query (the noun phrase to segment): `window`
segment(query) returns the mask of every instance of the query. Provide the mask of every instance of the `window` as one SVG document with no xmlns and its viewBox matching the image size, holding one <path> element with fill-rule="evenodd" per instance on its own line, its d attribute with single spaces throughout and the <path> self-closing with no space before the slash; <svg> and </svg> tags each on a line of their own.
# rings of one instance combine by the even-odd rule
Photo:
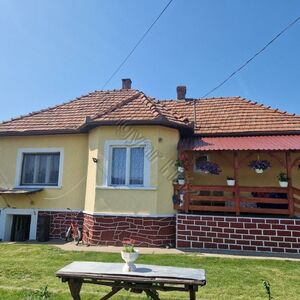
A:
<svg viewBox="0 0 300 300">
<path fill-rule="evenodd" d="M 43 186 L 56 187 L 60 186 L 61 176 L 60 170 L 62 163 L 62 150 L 50 151 L 51 147 L 49 150 L 43 149 L 20 149 L 19 152 L 17 166 L 17 177 L 16 186 Z"/>
<path fill-rule="evenodd" d="M 150 147 L 147 142 L 136 142 L 132 143 L 129 141 L 106 141 L 106 171 L 104 174 L 104 184 L 110 186 L 146 187 L 149 186 L 150 170 L 150 162 L 146 155 L 147 151 L 147 147 Z"/>
<path fill-rule="evenodd" d="M 202 172 L 199 167 L 199 166 L 202 162 L 206 162 L 209 161 L 208 155 L 199 155 L 201 156 L 197 156 L 195 159 L 194 167 L 194 171 L 201 172 Z"/>
<path fill-rule="evenodd" d="M 110 181 L 111 185 L 139 185 L 144 186 L 144 147 L 112 147 L 111 152 L 112 150 L 111 159 L 111 179 Z"/>
</svg>

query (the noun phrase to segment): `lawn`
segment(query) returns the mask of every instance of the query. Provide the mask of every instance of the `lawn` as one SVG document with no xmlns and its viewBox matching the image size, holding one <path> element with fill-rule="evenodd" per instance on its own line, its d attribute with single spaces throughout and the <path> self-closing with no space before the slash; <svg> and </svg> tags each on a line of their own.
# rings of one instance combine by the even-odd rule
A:
<svg viewBox="0 0 300 300">
<path fill-rule="evenodd" d="M 228 258 L 204 257 L 196 254 L 176 255 L 141 255 L 138 261 L 139 263 L 165 265 L 183 267 L 204 268 L 207 273 L 207 285 L 197 293 L 197 299 L 227 300 L 246 299 L 268 299 L 262 286 L 262 279 L 268 280 L 271 284 L 272 293 L 275 300 L 299 299 L 300 291 L 300 262 L 276 260 L 263 260 Z M 29 297 L 34 291 L 47 286 L 51 294 L 50 300 L 57 300 L 70 299 L 67 285 L 54 276 L 56 270 L 71 262 L 77 261 L 121 262 L 120 254 L 88 252 L 67 252 L 51 246 L 23 244 L 0 244 L 0 262 L 1 266 L 0 279 L 0 299 L 10 300 L 29 299 L 41 299 Z M 82 300 L 88 300 L 99 299 L 108 289 L 97 286 L 84 285 L 82 291 Z M 148 299 L 138 294 L 130 294 L 124 292 L 113 298 L 121 300 L 130 299 Z M 178 293 L 162 293 L 162 299 L 186 299 L 188 294 Z"/>
</svg>

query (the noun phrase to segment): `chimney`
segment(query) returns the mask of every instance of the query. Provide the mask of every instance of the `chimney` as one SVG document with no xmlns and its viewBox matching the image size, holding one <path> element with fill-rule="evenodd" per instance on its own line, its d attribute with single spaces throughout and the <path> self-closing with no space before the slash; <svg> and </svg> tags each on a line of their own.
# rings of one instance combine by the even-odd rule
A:
<svg viewBox="0 0 300 300">
<path fill-rule="evenodd" d="M 180 100 L 184 100 L 186 95 L 186 86 L 177 86 L 176 91 L 177 89 L 177 99 Z"/>
<path fill-rule="evenodd" d="M 131 85 L 132 83 L 131 79 L 127 78 L 126 79 L 122 79 L 122 89 L 131 89 Z"/>
</svg>

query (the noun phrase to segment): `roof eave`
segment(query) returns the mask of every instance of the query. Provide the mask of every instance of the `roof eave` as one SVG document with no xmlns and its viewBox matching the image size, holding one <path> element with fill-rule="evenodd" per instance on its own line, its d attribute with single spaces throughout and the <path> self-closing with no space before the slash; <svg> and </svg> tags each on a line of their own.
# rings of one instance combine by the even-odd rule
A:
<svg viewBox="0 0 300 300">
<path fill-rule="evenodd" d="M 86 123 L 85 123 L 80 127 L 80 131 L 88 131 L 93 128 L 100 126 L 117 126 L 138 125 L 158 125 L 166 127 L 178 129 L 180 132 L 184 132 L 190 135 L 193 133 L 193 124 L 181 124 L 167 120 L 167 119 L 159 117 L 151 120 L 107 120 L 93 121 L 89 118 L 87 118 Z"/>
<path fill-rule="evenodd" d="M 9 136 L 27 136 L 46 135 L 51 135 L 70 134 L 76 134 L 83 133 L 77 129 L 54 129 L 52 130 L 38 130 L 18 131 L 0 131 L 0 137 Z"/>
<path fill-rule="evenodd" d="M 239 136 L 257 136 L 276 135 L 298 135 L 300 134 L 300 130 L 285 130 L 283 131 L 254 131 L 234 132 L 214 133 L 204 133 L 198 132 L 200 133 L 194 133 L 193 136 L 210 137 L 220 137 Z"/>
</svg>

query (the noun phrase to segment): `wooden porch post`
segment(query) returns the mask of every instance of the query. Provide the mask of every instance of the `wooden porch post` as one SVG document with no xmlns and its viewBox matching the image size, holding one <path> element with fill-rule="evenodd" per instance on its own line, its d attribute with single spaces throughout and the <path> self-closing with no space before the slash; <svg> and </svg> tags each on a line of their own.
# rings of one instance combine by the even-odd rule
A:
<svg viewBox="0 0 300 300">
<path fill-rule="evenodd" d="M 288 183 L 288 200 L 289 216 L 292 217 L 294 216 L 294 207 L 293 194 L 292 175 L 292 165 L 290 152 L 287 151 L 286 154 L 286 161 L 287 177 L 289 178 Z"/>
<path fill-rule="evenodd" d="M 183 190 L 184 192 L 184 209 L 185 213 L 188 213 L 189 211 L 190 199 L 190 179 L 192 170 L 193 160 L 193 153 L 191 152 L 185 152 L 186 155 L 188 160 L 187 166 L 184 168 L 186 168 L 185 177 L 185 186 Z"/>
<path fill-rule="evenodd" d="M 239 169 L 238 154 L 235 150 L 234 155 L 234 176 L 235 180 L 234 193 L 235 207 L 236 211 L 236 215 L 240 215 L 240 203 L 239 186 L 238 176 L 239 172 L 238 171 Z"/>
</svg>

